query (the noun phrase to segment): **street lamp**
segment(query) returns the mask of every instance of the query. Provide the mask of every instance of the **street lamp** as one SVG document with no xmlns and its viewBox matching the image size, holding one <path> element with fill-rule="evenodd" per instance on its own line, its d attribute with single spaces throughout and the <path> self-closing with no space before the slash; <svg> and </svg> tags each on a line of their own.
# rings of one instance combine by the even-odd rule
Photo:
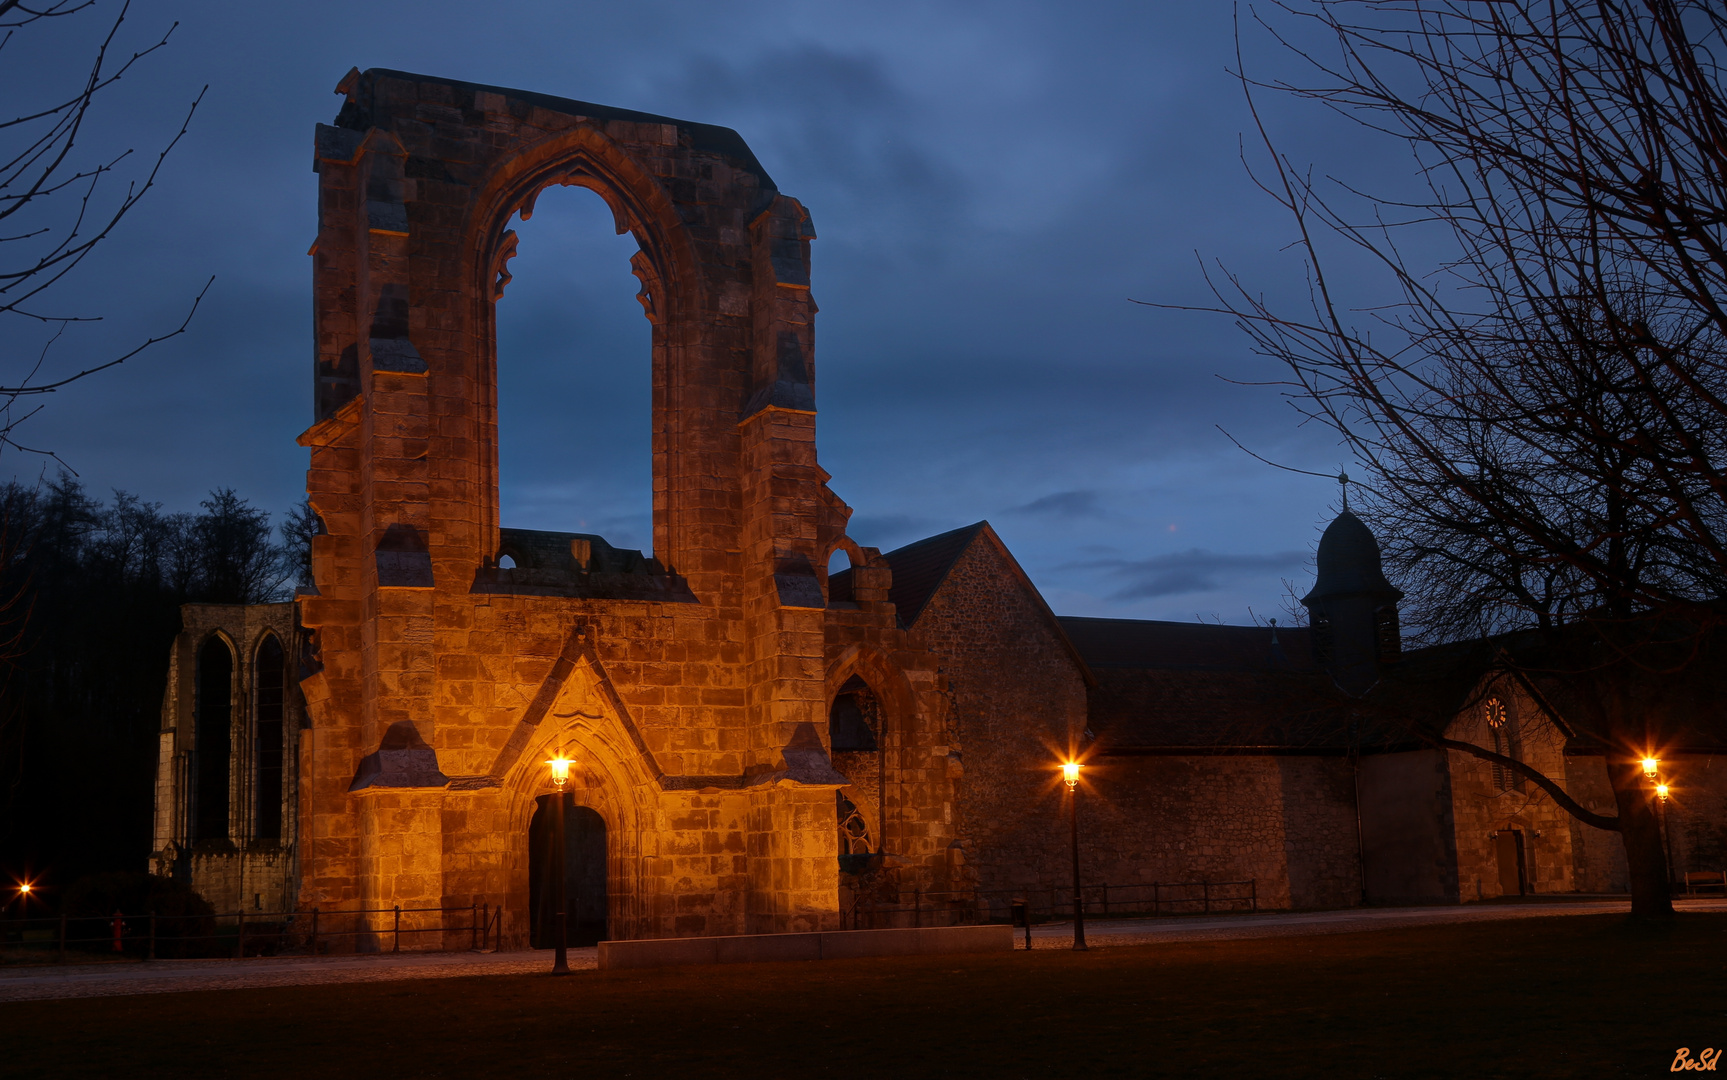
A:
<svg viewBox="0 0 1727 1080">
<path fill-rule="evenodd" d="M 565 787 L 569 778 L 572 761 L 558 752 L 547 763 L 551 768 L 554 789 L 551 820 L 554 853 L 553 864 L 553 931 L 555 956 L 552 972 L 555 976 L 568 974 L 567 953 L 567 930 L 565 866 Z"/>
<path fill-rule="evenodd" d="M 1072 948 L 1077 951 L 1086 951 L 1083 902 L 1080 880 L 1078 818 L 1078 783 L 1081 764 L 1070 760 L 1062 764 L 1063 777 L 1069 792 L 1073 883 L 1075 915 L 1075 925 Z"/>
<path fill-rule="evenodd" d="M 1669 786 L 1665 783 L 1657 783 L 1654 789 L 1658 799 L 1658 825 L 1661 834 L 1670 884 L 1675 880 L 1670 831 L 1668 817 L 1668 805 L 1670 794 Z"/>
</svg>

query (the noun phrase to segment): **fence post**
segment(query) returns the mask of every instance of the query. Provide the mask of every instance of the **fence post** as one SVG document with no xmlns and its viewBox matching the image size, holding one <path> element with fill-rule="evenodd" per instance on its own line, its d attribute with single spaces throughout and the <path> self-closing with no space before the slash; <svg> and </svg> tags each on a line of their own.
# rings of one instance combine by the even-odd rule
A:
<svg viewBox="0 0 1727 1080">
<path fill-rule="evenodd" d="M 58 962 L 62 964 L 66 963 L 67 921 L 67 915 L 63 912 L 59 919 L 58 942 Z"/>
<path fill-rule="evenodd" d="M 312 910 L 312 926 L 310 938 L 310 955 L 316 956 L 318 952 L 319 914 L 319 908 L 316 905 Z"/>
<path fill-rule="evenodd" d="M 394 905 L 393 945 L 392 952 L 399 953 L 400 930 L 400 919 L 401 909 L 399 905 Z"/>
<path fill-rule="evenodd" d="M 470 950 L 478 950 L 478 905 L 471 902 L 470 909 Z"/>
<path fill-rule="evenodd" d="M 148 942 L 146 960 L 156 960 L 156 913 L 150 912 L 148 923 Z"/>
<path fill-rule="evenodd" d="M 238 931 L 235 958 L 242 959 L 244 955 L 245 914 L 242 906 L 238 913 Z"/>
<path fill-rule="evenodd" d="M 1257 881 L 1254 879 L 1249 881 L 1250 887 L 1250 910 L 1253 914 L 1257 912 Z"/>
<path fill-rule="evenodd" d="M 483 924 L 481 939 L 481 949 L 487 948 L 490 940 L 491 928 L 491 919 L 489 901 L 481 903 L 481 913 Z"/>
</svg>

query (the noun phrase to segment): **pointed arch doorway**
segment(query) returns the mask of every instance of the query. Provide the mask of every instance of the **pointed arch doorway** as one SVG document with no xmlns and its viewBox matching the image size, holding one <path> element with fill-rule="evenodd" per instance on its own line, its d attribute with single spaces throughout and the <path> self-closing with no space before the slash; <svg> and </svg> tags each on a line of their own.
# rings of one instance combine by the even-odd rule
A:
<svg viewBox="0 0 1727 1080">
<path fill-rule="evenodd" d="M 565 792 L 566 821 L 564 863 L 569 946 L 591 946 L 607 938 L 608 897 L 607 890 L 607 828 L 601 815 L 589 807 L 573 805 Z M 551 816 L 556 795 L 542 795 L 536 799 L 536 807 L 529 826 L 530 937 L 533 948 L 550 948 L 553 944 L 554 901 L 553 897 L 555 856 Z"/>
</svg>

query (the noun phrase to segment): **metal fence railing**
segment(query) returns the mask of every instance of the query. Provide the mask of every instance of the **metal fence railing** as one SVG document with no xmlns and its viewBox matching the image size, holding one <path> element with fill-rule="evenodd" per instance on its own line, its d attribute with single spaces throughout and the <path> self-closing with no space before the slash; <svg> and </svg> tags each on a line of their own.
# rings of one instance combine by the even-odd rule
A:
<svg viewBox="0 0 1727 1080">
<path fill-rule="evenodd" d="M 1074 910 L 1073 887 L 1048 886 L 1039 888 L 950 891 L 911 890 L 909 902 L 902 891 L 894 902 L 864 895 L 851 897 L 842 908 L 842 922 L 849 930 L 954 925 L 1011 921 L 1016 903 L 1022 903 L 1033 923 L 1071 918 Z M 1079 890 L 1087 916 L 1132 916 L 1226 912 L 1257 912 L 1257 884 L 1255 880 L 1083 885 Z"/>
<path fill-rule="evenodd" d="M 358 952 L 497 950 L 501 940 L 503 907 L 480 903 L 462 907 L 402 907 L 323 910 L 319 907 L 289 912 L 240 911 L 214 914 L 168 915 L 151 912 L 94 917 L 0 918 L 0 962 L 68 962 L 69 953 L 140 959 L 312 955 Z"/>
</svg>

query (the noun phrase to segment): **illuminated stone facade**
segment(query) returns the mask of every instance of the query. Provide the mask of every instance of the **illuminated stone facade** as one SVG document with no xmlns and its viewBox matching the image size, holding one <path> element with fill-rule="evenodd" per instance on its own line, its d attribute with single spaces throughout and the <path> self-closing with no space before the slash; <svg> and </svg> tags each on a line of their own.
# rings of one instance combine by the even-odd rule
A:
<svg viewBox="0 0 1727 1080">
<path fill-rule="evenodd" d="M 227 609 L 190 606 L 173 659 L 157 788 L 157 871 L 186 876 L 220 908 L 502 909 L 505 945 L 529 944 L 544 877 L 540 825 L 553 754 L 573 756 L 574 835 L 605 865 L 583 867 L 576 909 L 616 939 L 841 929 L 851 904 L 927 904 L 958 920 L 1005 914 L 1006 896 L 1066 887 L 1070 872 L 1058 760 L 1087 757 L 1085 880 L 1092 884 L 1250 880 L 1263 908 L 1337 907 L 1378 900 L 1458 901 L 1504 892 L 1502 830 L 1528 833 L 1524 887 L 1539 892 L 1623 887 L 1616 837 L 1577 825 L 1473 759 L 1305 729 L 1299 716 L 1369 689 L 1397 649 L 1396 599 L 1367 528 L 1346 512 L 1321 543 L 1314 631 L 1056 618 L 987 522 L 881 554 L 846 536 L 850 513 L 817 460 L 811 220 L 730 130 L 516 91 L 377 70 L 347 76 L 338 123 L 316 130 L 320 228 L 314 245 L 316 422 L 299 439 L 311 454 L 306 486 L 323 531 L 312 542 L 313 585 L 290 604 Z M 594 189 L 641 248 L 632 261 L 651 331 L 653 551 L 616 550 L 600 536 L 512 530 L 499 520 L 495 304 L 510 282 L 511 220 L 553 183 Z M 288 670 L 280 835 L 258 835 L 257 650 L 266 636 L 283 645 Z M 1532 757 L 1590 802 L 1606 790 L 1599 758 L 1573 758 L 1535 723 L 1540 708 L 1506 689 Z M 411 947 L 439 947 L 436 913 L 407 914 Z M 1688 823 L 1687 850 L 1709 851 L 1715 817 Z M 1457 712 L 1459 737 L 1479 737 L 1473 703 Z M 852 567 L 828 580 L 829 557 L 843 549 Z"/>
<path fill-rule="evenodd" d="M 312 453 L 307 490 L 325 531 L 312 546 L 316 593 L 298 601 L 317 669 L 302 682 L 311 724 L 301 747 L 300 905 L 504 906 L 507 939 L 525 934 L 529 819 L 549 784 L 544 760 L 560 749 L 579 761 L 574 798 L 605 821 L 610 934 L 619 938 L 833 929 L 839 925 L 834 793 L 848 782 L 832 768 L 827 747 L 829 685 L 868 669 L 904 730 L 939 730 L 945 705 L 931 658 L 910 653 L 887 605 L 880 559 L 844 536 L 850 509 L 828 488 L 815 451 L 814 305 L 809 288 L 810 220 L 730 130 L 519 92 L 383 71 L 349 75 L 340 119 L 316 134 L 321 220 L 314 254 L 319 421 L 300 438 Z M 633 264 L 652 331 L 653 552 L 612 550 L 600 537 L 509 531 L 498 519 L 494 305 L 507 285 L 515 238 L 505 224 L 552 183 L 593 188 L 641 246 Z M 857 565 L 855 610 L 831 618 L 822 595 L 830 553 L 843 546 Z M 943 857 L 942 829 L 933 826 L 911 857 Z"/>
</svg>

